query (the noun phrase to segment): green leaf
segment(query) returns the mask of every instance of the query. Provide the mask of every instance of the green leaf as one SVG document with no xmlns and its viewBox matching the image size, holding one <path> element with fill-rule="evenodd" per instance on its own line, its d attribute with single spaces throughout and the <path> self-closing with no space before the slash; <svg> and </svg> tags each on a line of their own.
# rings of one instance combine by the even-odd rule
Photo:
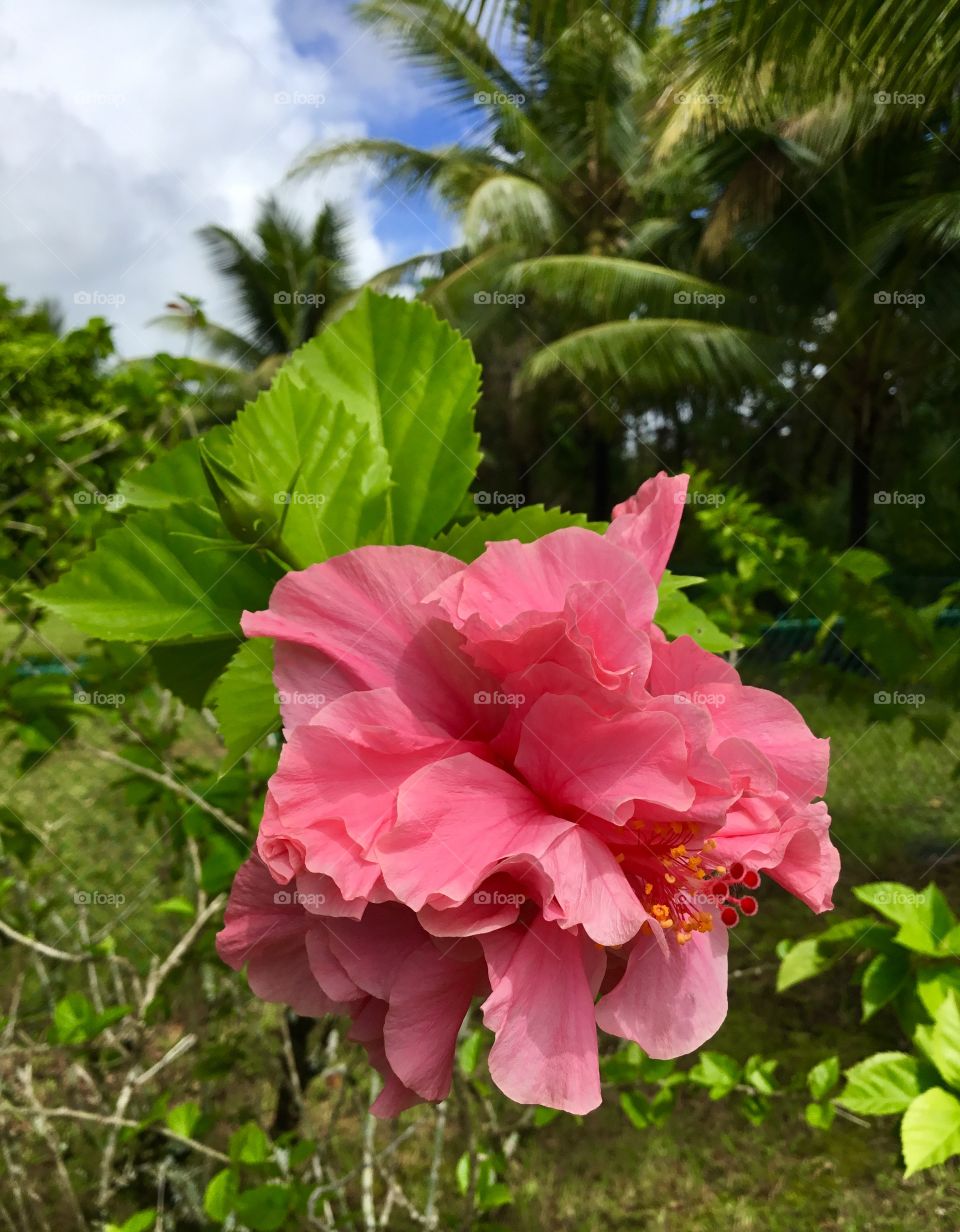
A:
<svg viewBox="0 0 960 1232">
<path fill-rule="evenodd" d="M 172 1131 L 186 1138 L 192 1137 L 194 1129 L 202 1117 L 202 1112 L 198 1104 L 194 1101 L 187 1101 L 169 1110 L 165 1117 L 166 1126 Z"/>
<path fill-rule="evenodd" d="M 224 670 L 237 649 L 238 643 L 234 636 L 212 641 L 153 646 L 151 654 L 159 683 L 192 708 L 201 709 L 211 687 Z"/>
<path fill-rule="evenodd" d="M 861 901 L 874 908 L 878 913 L 900 926 L 894 940 L 901 945 L 927 955 L 938 955 L 943 952 L 941 947 L 948 936 L 957 925 L 957 920 L 940 890 L 932 882 L 920 893 L 901 883 L 879 882 L 853 888 L 854 893 Z"/>
<path fill-rule="evenodd" d="M 901 1125 L 901 1138 L 907 1178 L 924 1169 L 943 1162 L 960 1152 L 960 1100 L 940 1087 L 933 1087 L 916 1096 L 905 1111 Z"/>
<path fill-rule="evenodd" d="M 890 1115 L 904 1111 L 921 1090 L 920 1066 L 917 1058 L 901 1052 L 882 1052 L 869 1057 L 845 1071 L 846 1084 L 835 1101 L 852 1112 L 866 1115 Z"/>
<path fill-rule="evenodd" d="M 96 1019 L 96 1013 L 92 1004 L 84 993 L 74 992 L 59 1000 L 54 1009 L 52 1033 L 56 1044 L 71 1044 L 82 1043 L 88 1040 L 93 1030 Z"/>
<path fill-rule="evenodd" d="M 478 1065 L 483 1042 L 483 1031 L 478 1027 L 460 1044 L 457 1054 L 458 1062 L 461 1072 L 468 1077 L 476 1071 Z"/>
<path fill-rule="evenodd" d="M 689 599 L 684 592 L 683 586 L 691 584 L 691 579 L 665 575 L 658 590 L 658 604 L 654 619 L 656 624 L 672 639 L 686 634 L 708 651 L 722 653 L 738 647 L 739 643 L 721 630 L 706 613 Z"/>
<path fill-rule="evenodd" d="M 273 661 L 273 642 L 269 639 L 253 639 L 242 644 L 213 689 L 212 702 L 230 762 L 234 763 L 249 749 L 271 732 L 278 729 L 280 721 L 276 692 L 272 677 Z"/>
<path fill-rule="evenodd" d="M 839 1081 L 840 1071 L 839 1057 L 835 1055 L 825 1059 L 811 1068 L 807 1075 L 807 1084 L 811 1094 L 815 1100 L 823 1100 Z"/>
<path fill-rule="evenodd" d="M 240 412 L 229 431 L 229 445 L 215 479 L 221 495 L 236 512 L 240 524 L 232 527 L 228 511 L 224 522 L 247 543 L 264 534 L 272 551 L 297 569 L 357 547 L 383 525 L 391 470 L 386 450 L 369 423 L 363 422 L 340 403 L 334 405 L 325 391 L 326 372 L 322 339 L 318 338 L 302 347 L 280 371 L 270 388 Z M 374 345 L 384 345 L 379 336 Z"/>
<path fill-rule="evenodd" d="M 131 1216 L 118 1228 L 116 1232 L 147 1232 L 157 1226 L 158 1215 L 155 1209 L 145 1209 Z M 113 1228 L 116 1225 L 108 1225 Z"/>
<path fill-rule="evenodd" d="M 865 947 L 876 944 L 889 935 L 890 927 L 867 916 L 844 921 L 832 926 L 816 937 L 803 939 L 790 946 L 782 958 L 777 978 L 777 991 L 781 992 L 828 969 L 848 954 Z"/>
<path fill-rule="evenodd" d="M 833 1105 L 827 1101 L 817 1103 L 808 1103 L 805 1108 L 805 1119 L 810 1126 L 815 1129 L 828 1130 L 835 1119 L 836 1111 Z"/>
<path fill-rule="evenodd" d="M 236 543 L 236 551 L 221 546 L 222 527 L 216 514 L 194 505 L 179 505 L 165 510 L 140 510 L 127 519 L 123 527 L 102 535 L 94 551 L 76 564 L 65 576 L 38 595 L 39 601 L 90 636 L 117 641 L 156 641 L 173 643 L 240 636 L 239 617 L 244 608 L 263 608 L 281 571 L 251 549 Z"/>
<path fill-rule="evenodd" d="M 200 462 L 199 438 L 191 438 L 158 455 L 155 460 L 121 480 L 116 493 L 122 504 L 144 508 L 166 509 L 174 505 L 189 503 L 205 506 L 213 512 L 214 502 Z M 206 448 L 220 451 L 227 438 L 227 429 L 218 425 L 206 432 L 202 438 Z"/>
<path fill-rule="evenodd" d="M 773 1077 L 778 1065 L 777 1059 L 765 1059 L 759 1055 L 749 1057 L 744 1066 L 743 1075 L 745 1080 L 761 1094 L 766 1095 L 773 1094 L 777 1088 Z"/>
<path fill-rule="evenodd" d="M 236 1163 L 251 1164 L 261 1164 L 270 1160 L 272 1153 L 270 1140 L 260 1126 L 253 1122 L 248 1122 L 233 1133 L 229 1139 L 228 1153 L 231 1160 Z"/>
<path fill-rule="evenodd" d="M 909 954 L 903 949 L 898 947 L 876 954 L 865 970 L 862 985 L 862 1021 L 866 1022 L 881 1008 L 892 1000 L 909 979 L 911 971 Z"/>
<path fill-rule="evenodd" d="M 567 513 L 557 509 L 546 509 L 540 504 L 514 510 L 507 509 L 494 514 L 483 514 L 464 524 L 456 525 L 434 538 L 428 546 L 468 563 L 482 554 L 488 542 L 516 539 L 523 543 L 532 542 L 553 531 L 571 526 L 579 526 L 602 533 L 605 524 L 588 522 L 585 515 Z"/>
<path fill-rule="evenodd" d="M 290 1205 L 290 1191 L 287 1185 L 263 1185 L 244 1191 L 238 1195 L 234 1208 L 240 1222 L 256 1232 L 273 1232 L 285 1226 Z"/>
<path fill-rule="evenodd" d="M 960 1001 L 956 992 L 950 991 L 944 999 L 936 1014 L 932 1030 L 927 1038 L 927 1052 L 939 1072 L 951 1087 L 960 1088 Z"/>
<path fill-rule="evenodd" d="M 469 343 L 438 318 L 426 304 L 363 292 L 354 308 L 299 351 L 285 364 L 283 372 L 323 390 L 333 403 L 341 402 L 388 454 L 394 487 L 388 497 L 390 541 L 425 544 L 454 516 L 474 478 L 480 455 L 474 427 L 474 407 L 479 395 L 480 373 Z"/>
<path fill-rule="evenodd" d="M 229 1168 L 225 1168 L 214 1176 L 206 1187 L 203 1205 L 205 1213 L 216 1222 L 224 1223 L 233 1210 L 238 1192 L 238 1183 L 235 1175 Z"/>
<path fill-rule="evenodd" d="M 931 1019 L 935 1019 L 942 1004 L 951 991 L 960 994 L 960 967 L 955 966 L 943 967 L 922 967 L 916 974 L 916 991 L 923 1005 Z"/>
<path fill-rule="evenodd" d="M 619 1099 L 620 1106 L 630 1123 L 637 1129 L 647 1129 L 652 1123 L 649 1108 L 649 1103 L 644 1096 L 627 1092 L 621 1092 Z"/>
<path fill-rule="evenodd" d="M 731 1056 L 708 1050 L 703 1050 L 699 1053 L 697 1062 L 690 1070 L 688 1075 L 691 1082 L 709 1088 L 710 1099 L 722 1098 L 735 1088 L 740 1079 L 742 1071 L 740 1064 Z"/>
</svg>

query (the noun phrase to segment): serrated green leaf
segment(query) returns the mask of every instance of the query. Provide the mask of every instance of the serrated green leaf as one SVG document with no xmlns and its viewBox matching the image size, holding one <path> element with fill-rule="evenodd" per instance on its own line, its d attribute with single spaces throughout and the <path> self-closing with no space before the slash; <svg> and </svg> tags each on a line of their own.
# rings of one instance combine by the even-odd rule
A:
<svg viewBox="0 0 960 1232">
<path fill-rule="evenodd" d="M 480 556 L 488 542 L 516 539 L 524 543 L 532 542 L 553 531 L 572 526 L 585 527 L 602 534 L 605 524 L 589 522 L 584 515 L 567 513 L 558 509 L 547 509 L 540 504 L 514 510 L 509 509 L 493 514 L 483 514 L 464 524 L 454 526 L 432 540 L 428 546 L 468 563 Z"/>
<path fill-rule="evenodd" d="M 777 978 L 777 991 L 782 992 L 800 982 L 818 975 L 852 952 L 877 943 L 887 937 L 891 931 L 888 925 L 867 916 L 844 921 L 830 927 L 816 937 L 803 939 L 790 946 L 782 958 Z"/>
<path fill-rule="evenodd" d="M 185 503 L 197 504 L 213 511 L 214 502 L 200 463 L 199 439 L 203 440 L 206 447 L 220 452 L 227 438 L 227 428 L 217 426 L 204 433 L 203 438 L 192 438 L 182 442 L 160 455 L 141 469 L 131 473 L 118 484 L 117 495 L 123 506 L 162 509 Z"/>
<path fill-rule="evenodd" d="M 862 999 L 862 1021 L 866 1022 L 880 1009 L 892 1000 L 909 979 L 911 968 L 909 955 L 903 948 L 895 947 L 887 951 L 876 954 L 867 966 L 861 987 Z"/>
<path fill-rule="evenodd" d="M 194 709 L 202 708 L 211 687 L 224 670 L 237 650 L 238 642 L 234 636 L 217 640 L 153 646 L 150 656 L 156 668 L 158 683 Z"/>
<path fill-rule="evenodd" d="M 689 599 L 675 578 L 669 577 L 665 586 L 662 581 L 658 591 L 658 604 L 654 618 L 655 623 L 672 639 L 686 634 L 705 649 L 714 653 L 722 653 L 736 648 L 739 643 L 721 630 L 706 613 Z M 685 583 L 689 579 L 679 579 Z"/>
<path fill-rule="evenodd" d="M 250 524 L 255 539 L 261 525 L 276 524 L 275 534 L 268 535 L 273 551 L 297 569 L 360 546 L 376 530 L 382 531 L 391 476 L 387 452 L 376 433 L 340 403 L 334 404 L 325 391 L 326 370 L 321 337 L 304 345 L 281 370 L 269 389 L 241 411 L 230 428 L 228 448 L 221 456 L 242 494 L 246 515 L 255 514 Z M 376 347 L 384 346 L 386 340 L 377 338 Z"/>
<path fill-rule="evenodd" d="M 942 1088 L 933 1087 L 916 1096 L 905 1111 L 901 1125 L 901 1138 L 907 1178 L 919 1171 L 943 1162 L 960 1152 L 960 1100 Z"/>
<path fill-rule="evenodd" d="M 228 760 L 233 763 L 280 724 L 278 704 L 272 676 L 273 660 L 273 642 L 269 639 L 252 639 L 241 646 L 213 688 L 212 703 L 226 747 Z"/>
<path fill-rule="evenodd" d="M 950 991 L 937 1010 L 932 1030 L 927 1038 L 927 1053 L 944 1079 L 951 1087 L 960 1088 L 960 1001 L 955 991 Z"/>
<path fill-rule="evenodd" d="M 75 565 L 65 576 L 37 596 L 40 602 L 90 636 L 118 641 L 186 642 L 192 640 L 217 640 L 240 635 L 239 620 L 242 610 L 263 608 L 281 571 L 252 549 L 236 544 L 237 552 L 218 546 L 223 527 L 215 513 L 194 505 L 180 505 L 165 509 L 137 510 L 122 527 L 102 535 L 94 551 Z"/>
<path fill-rule="evenodd" d="M 901 883 L 879 882 L 853 888 L 854 894 L 863 902 L 872 907 L 880 914 L 900 926 L 894 940 L 901 945 L 927 955 L 940 955 L 945 940 L 957 925 L 957 920 L 939 888 L 931 882 L 921 893 Z"/>
<path fill-rule="evenodd" d="M 921 1002 L 931 1018 L 935 1018 L 943 1002 L 951 991 L 960 995 L 960 967 L 953 965 L 945 967 L 941 966 L 923 967 L 916 972 L 916 990 Z"/>
<path fill-rule="evenodd" d="M 869 1057 L 845 1071 L 846 1084 L 835 1101 L 852 1112 L 864 1115 L 891 1115 L 904 1111 L 920 1092 L 922 1079 L 918 1059 L 902 1052 L 882 1052 Z"/>
<path fill-rule="evenodd" d="M 472 482 L 480 459 L 479 439 L 474 430 L 474 408 L 479 395 L 480 371 L 469 344 L 425 304 L 375 294 L 365 290 L 354 307 L 293 356 L 282 369 L 296 378 L 309 363 L 309 382 L 322 389 L 333 403 L 341 402 L 389 455 L 393 487 L 388 497 L 390 534 L 387 541 L 425 544 L 452 518 Z"/>
</svg>

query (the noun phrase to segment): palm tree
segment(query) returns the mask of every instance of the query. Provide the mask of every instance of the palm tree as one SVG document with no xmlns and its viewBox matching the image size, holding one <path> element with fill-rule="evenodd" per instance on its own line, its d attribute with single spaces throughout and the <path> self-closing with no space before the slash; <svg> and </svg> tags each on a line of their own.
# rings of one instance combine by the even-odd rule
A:
<svg viewBox="0 0 960 1232">
<path fill-rule="evenodd" d="M 920 438 L 911 426 L 923 419 L 927 442 L 948 427 L 941 385 L 945 372 L 956 372 L 957 357 L 945 342 L 958 327 L 960 180 L 955 92 L 960 73 L 960 38 L 938 18 L 936 39 L 915 6 L 892 2 L 786 6 L 778 19 L 769 4 L 718 2 L 686 19 L 681 35 L 690 55 L 677 86 L 692 98 L 720 100 L 697 108 L 673 108 L 658 147 L 666 161 L 683 149 L 696 152 L 721 187 L 702 238 L 701 257 L 706 269 L 736 268 L 732 281 L 765 305 L 780 341 L 777 363 L 790 378 L 789 403 L 773 404 L 779 429 L 788 433 L 808 464 L 771 477 L 781 492 L 807 486 L 817 468 L 846 493 L 846 542 L 864 546 L 873 520 L 873 490 L 909 486 L 907 467 Z M 937 465 L 936 454 L 916 467 L 917 476 Z"/>
<path fill-rule="evenodd" d="M 330 312 L 350 291 L 345 219 L 337 206 L 327 205 L 319 212 L 309 228 L 270 197 L 263 202 L 251 238 L 244 237 L 225 227 L 210 224 L 198 232 L 217 272 L 231 283 L 235 306 L 242 325 L 237 331 L 209 320 L 199 299 L 184 294 L 168 305 L 170 311 L 156 321 L 202 341 L 214 355 L 230 361 L 230 367 L 256 373 L 259 380 L 268 380 L 281 360 L 318 332 Z"/>
<path fill-rule="evenodd" d="M 455 216 L 463 232 L 456 250 L 423 254 L 381 275 L 380 284 L 419 278 L 423 295 L 470 334 L 488 369 L 510 364 L 486 389 L 487 450 L 520 457 L 514 482 L 523 485 L 534 466 L 552 479 L 542 459 L 558 437 L 574 445 L 580 473 L 589 470 L 590 507 L 595 516 L 606 515 L 625 438 L 643 415 L 664 403 L 674 407 L 695 389 L 733 390 L 765 373 L 749 337 L 722 315 L 723 292 L 672 262 L 692 259 L 699 226 L 690 207 L 709 205 L 711 188 L 691 160 L 679 157 L 669 169 L 654 164 L 654 108 L 664 84 L 664 65 L 677 51 L 675 37 L 664 32 L 653 49 L 604 5 L 567 5 L 572 21 L 558 38 L 548 39 L 526 20 L 522 5 L 508 6 L 514 35 L 509 68 L 480 31 L 460 16 L 455 3 L 428 0 L 360 0 L 358 15 L 392 35 L 406 55 L 440 81 L 451 101 L 473 109 L 477 139 L 430 152 L 394 140 L 364 139 L 333 144 L 308 156 L 298 172 L 322 170 L 345 160 L 366 159 L 398 190 L 431 192 Z M 645 22 L 651 5 L 633 5 Z"/>
</svg>

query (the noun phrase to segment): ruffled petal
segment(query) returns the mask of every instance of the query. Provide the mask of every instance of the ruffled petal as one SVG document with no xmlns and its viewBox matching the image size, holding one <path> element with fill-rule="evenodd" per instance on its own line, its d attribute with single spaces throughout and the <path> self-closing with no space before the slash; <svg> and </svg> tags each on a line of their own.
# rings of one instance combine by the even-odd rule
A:
<svg viewBox="0 0 960 1232">
<path fill-rule="evenodd" d="M 674 545 L 685 505 L 689 476 L 685 474 L 670 476 L 664 471 L 642 484 L 636 494 L 613 508 L 611 523 L 605 534 L 608 539 L 633 555 L 640 561 L 656 583 L 660 581 Z"/>
<path fill-rule="evenodd" d="M 601 1103 L 596 1027 L 591 983 L 599 983 L 596 963 L 588 976 L 583 962 L 581 937 L 538 919 L 526 929 L 521 925 L 481 938 L 492 992 L 482 1006 L 484 1022 L 497 1035 L 488 1060 L 492 1080 L 512 1101 L 541 1105 L 583 1115 Z"/>
<path fill-rule="evenodd" d="M 625 972 L 617 985 L 596 1004 L 596 1022 L 605 1032 L 638 1043 L 652 1058 L 668 1059 L 687 1054 L 701 1046 L 719 1029 L 727 1013 L 727 929 L 718 924 L 709 933 L 694 933 L 684 946 L 671 941 L 663 947 L 652 933 L 638 936 L 632 947 Z"/>
</svg>

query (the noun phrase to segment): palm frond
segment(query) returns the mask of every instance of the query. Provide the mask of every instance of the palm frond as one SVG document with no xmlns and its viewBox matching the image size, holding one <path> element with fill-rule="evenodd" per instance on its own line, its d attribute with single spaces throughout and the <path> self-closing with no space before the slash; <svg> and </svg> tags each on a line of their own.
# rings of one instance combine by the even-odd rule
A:
<svg viewBox="0 0 960 1232">
<path fill-rule="evenodd" d="M 761 358 L 762 341 L 749 333 L 724 324 L 677 319 L 644 319 L 609 322 L 573 332 L 535 353 L 526 364 L 520 380 L 525 388 L 564 372 L 601 397 L 616 386 L 650 395 L 673 394 L 685 388 L 735 389 L 751 382 L 770 380 L 770 370 Z"/>
<path fill-rule="evenodd" d="M 548 247 L 562 232 L 562 215 L 554 200 L 542 186 L 522 176 L 513 174 L 500 174 L 488 177 L 471 196 L 463 216 L 463 226 L 466 243 L 472 251 L 478 251 L 494 243 L 512 242 L 536 248 Z"/>
<path fill-rule="evenodd" d="M 517 290 L 527 291 L 539 298 L 566 308 L 574 308 L 592 318 L 626 316 L 644 306 L 689 305 L 698 303 L 723 304 L 727 296 L 724 289 L 693 275 L 655 264 L 624 258 L 587 255 L 544 256 L 519 262 L 506 271 L 506 285 Z"/>
</svg>

